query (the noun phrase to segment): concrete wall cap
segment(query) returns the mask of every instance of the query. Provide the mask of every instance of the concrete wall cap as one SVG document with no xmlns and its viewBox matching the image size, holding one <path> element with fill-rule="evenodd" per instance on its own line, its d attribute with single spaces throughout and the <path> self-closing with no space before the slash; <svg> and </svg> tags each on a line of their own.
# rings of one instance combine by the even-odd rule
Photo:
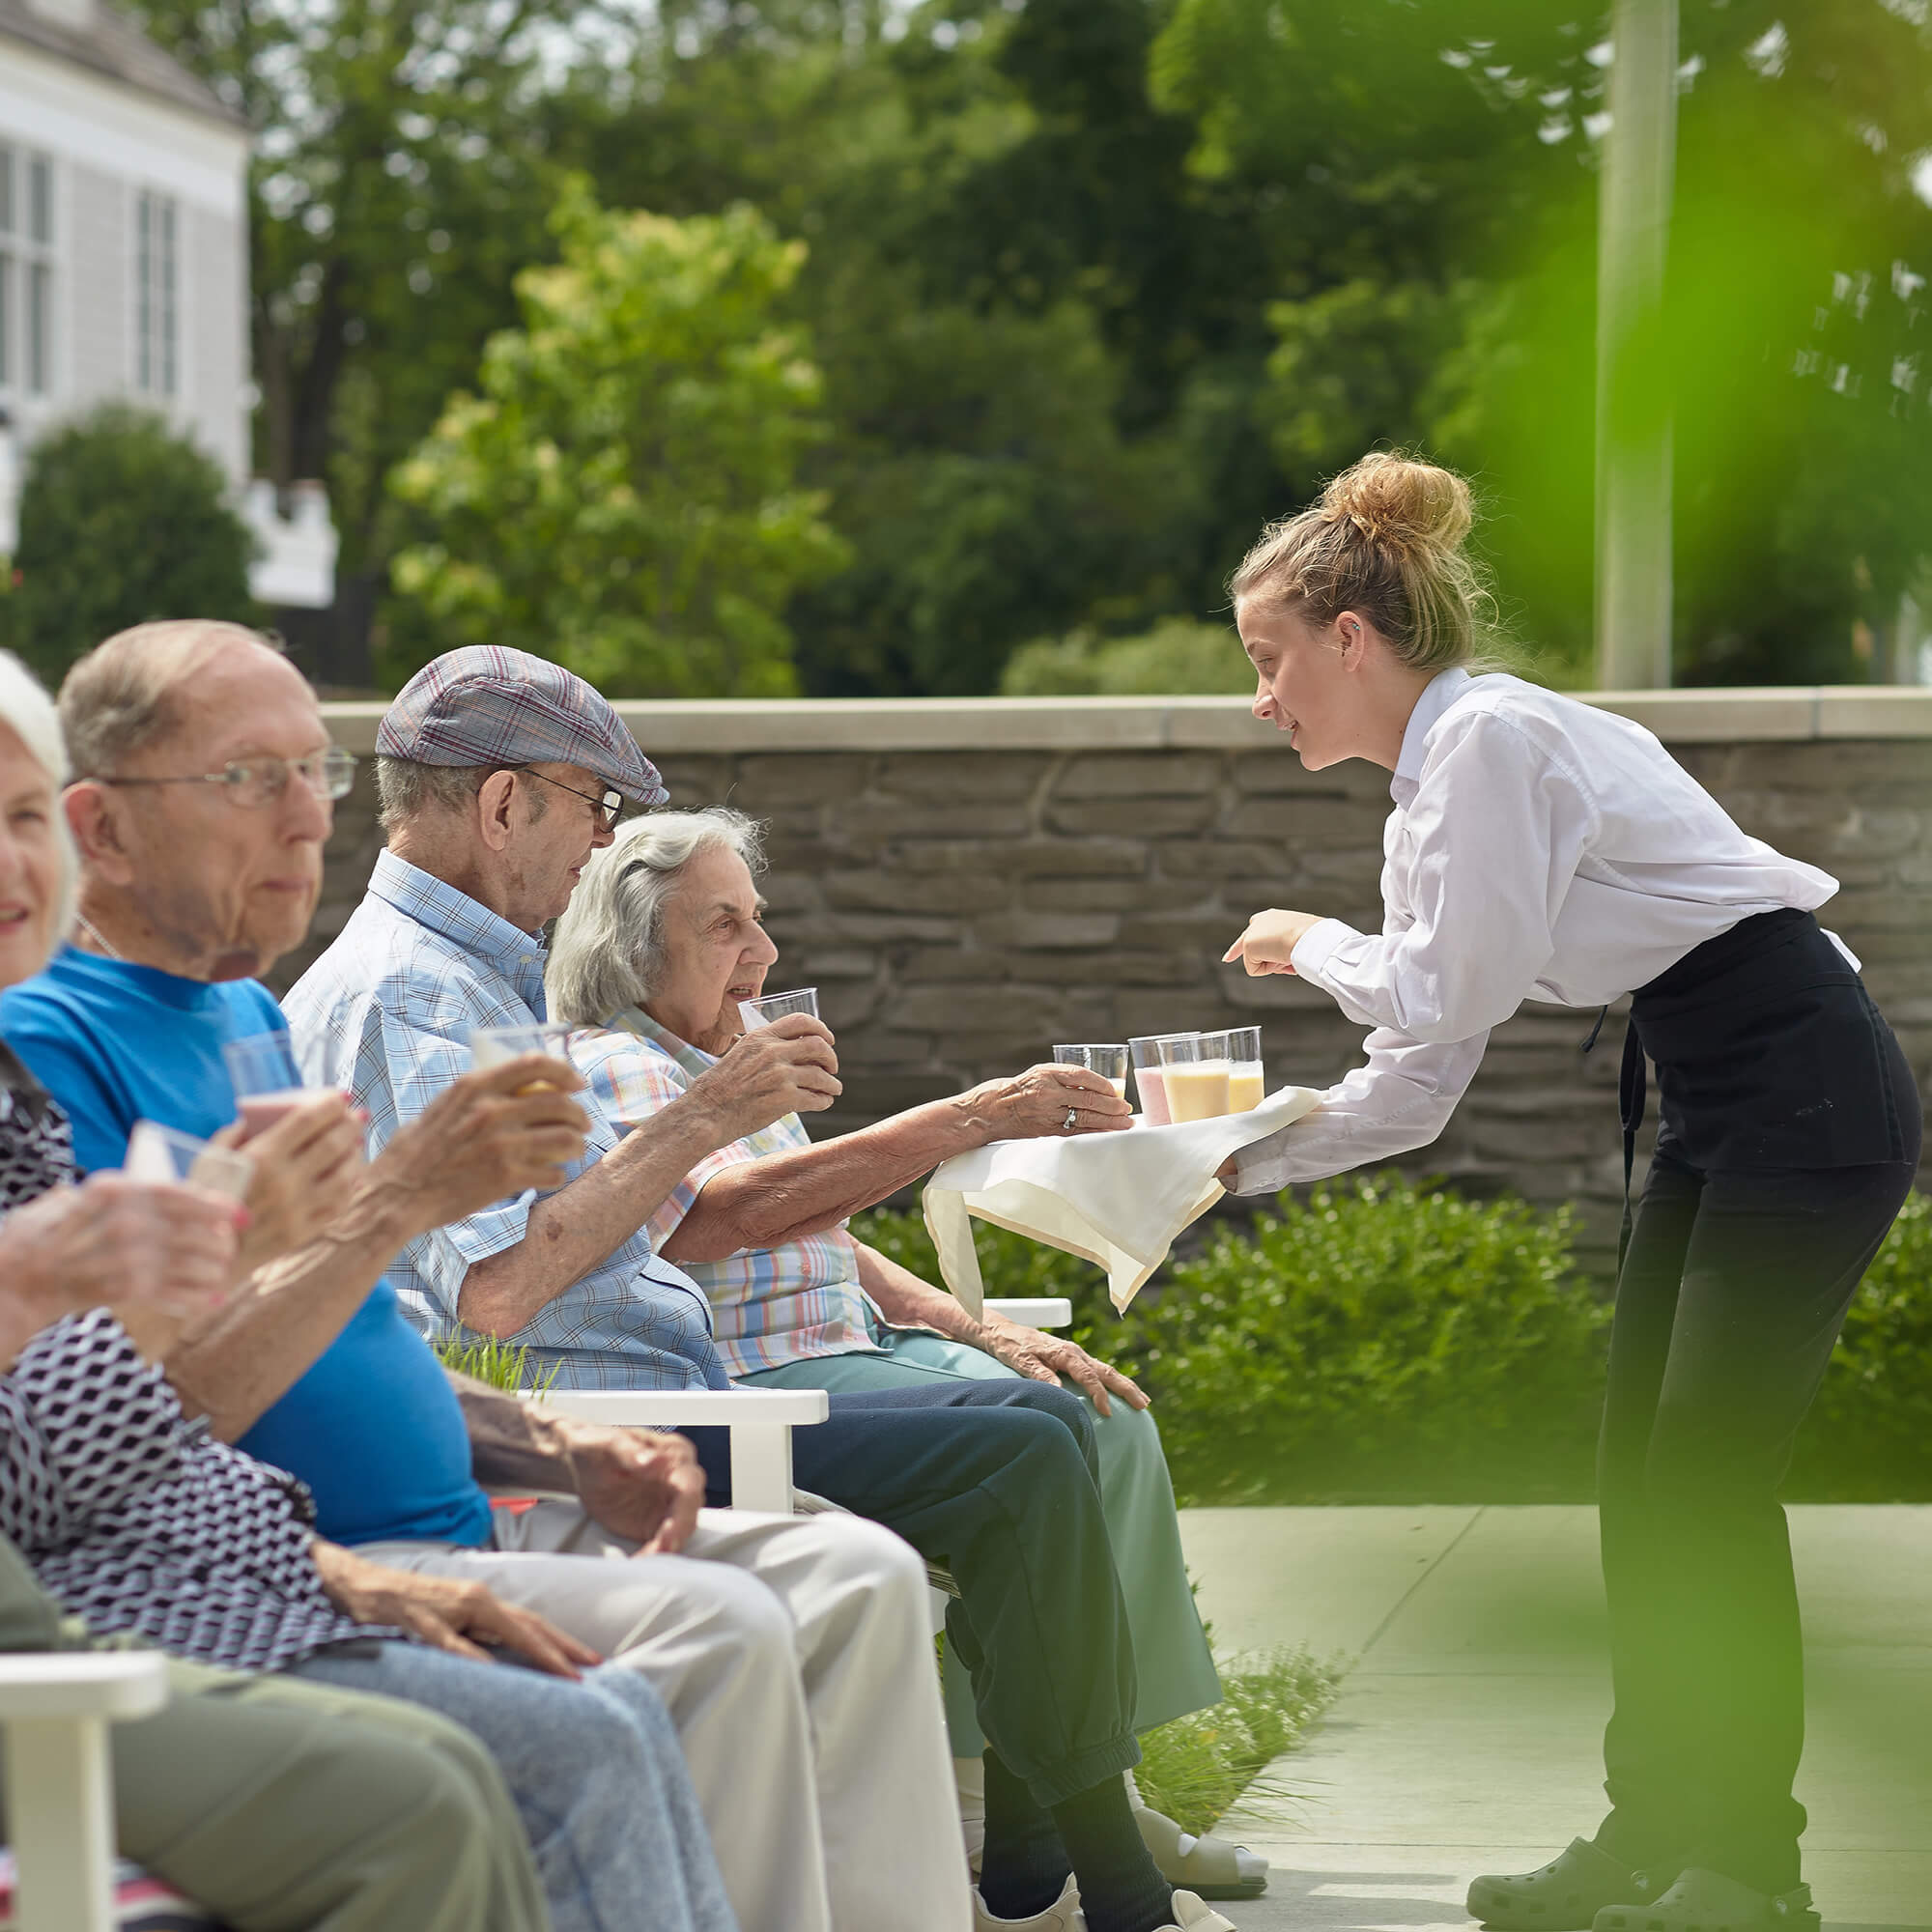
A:
<svg viewBox="0 0 1932 1932">
<path fill-rule="evenodd" d="M 1276 744 L 1277 732 L 1253 718 L 1241 696 L 981 697 L 760 700 L 620 700 L 615 707 L 648 756 L 659 757 L 706 753 L 944 752 L 949 751 L 1236 750 Z M 1798 740 L 1932 738 L 1932 687 L 1794 687 L 1577 693 L 1577 697 L 1638 721 L 1668 744 L 1725 744 Z M 336 740 L 357 754 L 369 755 L 385 703 L 363 701 L 323 705 Z"/>
</svg>

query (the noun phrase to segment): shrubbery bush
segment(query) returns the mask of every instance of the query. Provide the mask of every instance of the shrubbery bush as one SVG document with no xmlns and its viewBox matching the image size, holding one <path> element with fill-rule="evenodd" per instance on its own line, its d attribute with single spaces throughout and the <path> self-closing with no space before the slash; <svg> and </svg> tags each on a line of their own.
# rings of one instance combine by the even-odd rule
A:
<svg viewBox="0 0 1932 1932">
<path fill-rule="evenodd" d="M 1201 1252 L 1173 1264 L 1121 1319 L 1111 1315 L 1097 1269 L 983 1225 L 977 1234 L 989 1293 L 1069 1295 L 1081 1343 L 1134 1374 L 1154 1397 L 1178 1492 L 1184 1502 L 1588 1500 L 1609 1318 L 1602 1288 L 1576 1267 L 1568 1211 L 1542 1212 L 1516 1201 L 1472 1202 L 1445 1189 L 1382 1178 L 1282 1198 L 1246 1232 L 1216 1232 Z M 1801 1437 L 1787 1492 L 1801 1499 L 1932 1499 L 1932 1202 L 1912 1197 L 1857 1295 L 1815 1409 Z M 931 1249 L 917 1215 L 872 1214 L 854 1230 L 926 1278 L 938 1280 Z"/>
<path fill-rule="evenodd" d="M 1932 1500 L 1932 1198 L 1916 1193 L 1908 1199 L 1855 1297 L 1816 1403 L 1799 1437 L 1787 1492 L 1797 1499 L 1861 1501 Z"/>
<path fill-rule="evenodd" d="M 41 438 L 29 454 L 21 490 L 18 545 L 12 561 L 18 582 L 9 588 L 0 616 L 8 640 L 51 685 L 77 655 L 125 627 L 151 618 L 192 616 L 248 621 L 257 615 L 247 578 L 256 539 L 228 499 L 228 481 L 215 460 L 156 413 L 110 402 Z"/>
</svg>

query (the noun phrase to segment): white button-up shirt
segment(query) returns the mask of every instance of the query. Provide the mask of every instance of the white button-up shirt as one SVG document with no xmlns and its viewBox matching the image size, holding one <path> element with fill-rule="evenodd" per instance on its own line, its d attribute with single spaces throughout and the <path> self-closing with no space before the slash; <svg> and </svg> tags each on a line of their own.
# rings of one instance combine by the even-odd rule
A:
<svg viewBox="0 0 1932 1932">
<path fill-rule="evenodd" d="M 1835 879 L 1746 835 L 1646 729 L 1628 720 L 1509 676 L 1449 669 L 1426 687 L 1408 722 L 1391 789 L 1396 808 L 1384 828 L 1383 931 L 1368 935 L 1329 919 L 1305 933 L 1292 956 L 1297 975 L 1329 992 L 1351 1020 L 1370 1027 L 1366 1063 L 1324 1095 L 1321 1110 L 1241 1153 L 1237 1191 L 1249 1194 L 1325 1177 L 1429 1144 L 1442 1128 L 1479 1065 L 1490 1031 L 1529 999 L 1587 1009 L 1645 985 L 1701 943 L 1760 912 L 1819 907 L 1838 890 Z"/>
</svg>

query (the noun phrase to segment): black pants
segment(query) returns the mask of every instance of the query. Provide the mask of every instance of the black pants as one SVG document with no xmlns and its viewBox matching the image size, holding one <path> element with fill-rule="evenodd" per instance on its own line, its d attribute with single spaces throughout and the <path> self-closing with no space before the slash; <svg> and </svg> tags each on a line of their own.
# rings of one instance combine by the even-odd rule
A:
<svg viewBox="0 0 1932 1932">
<path fill-rule="evenodd" d="M 1606 1790 L 1613 1805 L 1597 1841 L 1631 1866 L 1700 1865 L 1775 1894 L 1796 1887 L 1805 1811 L 1791 1793 L 1804 1735 L 1802 1639 L 1786 1521 L 1776 1492 L 1855 1291 L 1915 1177 L 1918 1132 L 1913 1106 L 1907 1162 L 1811 1170 L 1702 1173 L 1665 1151 L 1650 1168 L 1619 1279 L 1599 1468 L 1602 1554 L 1610 1612 L 1615 1710 L 1605 1735 Z"/>
<path fill-rule="evenodd" d="M 800 1487 L 894 1529 L 924 1556 L 949 1568 L 962 1594 L 948 1615 L 948 1640 L 971 1674 L 980 1724 L 991 1746 L 1043 1806 L 1051 1806 L 1132 1767 L 1141 1755 L 1131 1728 L 1137 1690 L 1131 1640 L 1099 1497 L 1093 1426 L 1085 1401 L 1054 1385 L 1000 1380 L 832 1395 L 829 1421 L 793 1435 L 794 1476 Z M 729 1499 L 724 1431 L 692 1430 L 714 1502 Z"/>
</svg>

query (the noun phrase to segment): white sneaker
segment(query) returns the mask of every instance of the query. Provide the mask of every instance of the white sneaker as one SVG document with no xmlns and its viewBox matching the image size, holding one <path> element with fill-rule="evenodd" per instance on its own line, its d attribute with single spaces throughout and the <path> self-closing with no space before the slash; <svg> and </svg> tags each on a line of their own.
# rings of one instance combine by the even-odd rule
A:
<svg viewBox="0 0 1932 1932">
<path fill-rule="evenodd" d="M 1080 1908 L 1077 1882 L 1069 1876 L 1058 1900 L 1042 1913 L 1024 1919 L 1002 1918 L 989 1913 L 978 1887 L 974 1888 L 975 1932 L 1086 1932 L 1086 1918 Z"/>
<path fill-rule="evenodd" d="M 1160 1932 L 1237 1932 L 1233 1922 L 1215 1911 L 1195 1894 L 1185 1890 L 1175 1890 L 1174 1905 L 1178 1922 L 1162 1928 Z"/>
</svg>

